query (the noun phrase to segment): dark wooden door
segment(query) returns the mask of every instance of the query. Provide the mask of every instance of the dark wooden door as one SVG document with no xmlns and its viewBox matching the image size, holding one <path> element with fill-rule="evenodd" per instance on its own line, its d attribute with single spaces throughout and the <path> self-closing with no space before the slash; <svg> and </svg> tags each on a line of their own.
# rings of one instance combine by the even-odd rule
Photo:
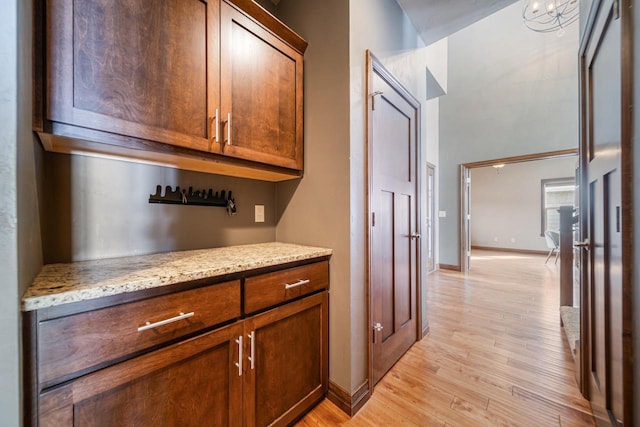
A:
<svg viewBox="0 0 640 427">
<path fill-rule="evenodd" d="M 84 1 L 55 0 L 47 2 L 47 96 L 46 115 L 50 121 L 205 151 L 209 150 L 209 136 L 213 137 L 215 112 L 219 107 L 219 0 L 88 0 Z"/>
<path fill-rule="evenodd" d="M 237 364 L 240 357 L 238 340 L 242 335 L 242 324 L 235 324 L 107 368 L 85 376 L 68 384 L 41 395 L 39 399 L 39 426 L 103 426 L 107 427 L 150 426 L 242 426 L 242 377 Z"/>
<path fill-rule="evenodd" d="M 377 383 L 417 339 L 416 291 L 418 279 L 418 256 L 419 240 L 417 214 L 418 181 L 417 176 L 417 145 L 419 112 L 417 103 L 387 71 L 374 59 L 371 73 L 370 136 L 369 140 L 371 177 L 370 202 L 372 213 L 370 232 L 370 283 L 372 295 L 371 317 L 373 332 L 372 365 L 373 384 Z"/>
<path fill-rule="evenodd" d="M 582 354 L 589 396 L 598 425 L 630 425 L 630 420 L 625 421 L 625 393 L 625 368 L 625 334 L 623 300 L 623 248 L 622 151 L 625 123 L 630 104 L 626 100 L 627 90 L 624 85 L 623 27 L 620 12 L 625 1 L 604 0 L 596 1 L 591 11 L 588 29 L 581 48 L 582 134 L 581 148 L 582 184 L 581 228 L 583 237 L 582 282 L 586 297 L 581 306 L 587 320 L 583 324 L 586 349 Z"/>
<path fill-rule="evenodd" d="M 244 390 L 245 426 L 289 425 L 313 404 L 324 397 L 328 386 L 328 292 L 323 292 L 285 305 L 245 320 L 245 382 Z"/>
<path fill-rule="evenodd" d="M 221 80 L 223 133 L 220 144 L 214 145 L 214 151 L 230 156 L 300 170 L 303 166 L 303 136 L 302 132 L 303 118 L 303 58 L 301 54 L 231 5 L 221 2 Z"/>
</svg>

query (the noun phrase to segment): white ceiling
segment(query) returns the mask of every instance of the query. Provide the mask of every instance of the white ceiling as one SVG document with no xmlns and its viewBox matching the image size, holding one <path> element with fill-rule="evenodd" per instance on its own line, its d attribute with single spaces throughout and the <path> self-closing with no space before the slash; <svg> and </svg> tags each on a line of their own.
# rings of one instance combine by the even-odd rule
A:
<svg viewBox="0 0 640 427">
<path fill-rule="evenodd" d="M 448 36 L 501 9 L 519 0 L 397 0 L 420 34 L 427 45 Z"/>
</svg>

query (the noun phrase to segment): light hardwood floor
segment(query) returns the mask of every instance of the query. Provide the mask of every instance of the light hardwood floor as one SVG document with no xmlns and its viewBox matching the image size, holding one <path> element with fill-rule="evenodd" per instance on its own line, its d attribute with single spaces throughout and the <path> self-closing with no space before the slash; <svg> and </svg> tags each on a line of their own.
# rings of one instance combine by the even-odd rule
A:
<svg viewBox="0 0 640 427">
<path fill-rule="evenodd" d="M 351 419 L 326 399 L 299 422 L 299 426 L 472 426 L 480 425 L 559 426 L 583 426 L 594 425 L 589 404 L 579 393 L 574 377 L 574 364 L 560 326 L 559 313 L 558 265 L 544 263 L 545 256 L 483 251 L 473 251 L 471 272 L 467 275 L 443 270 L 428 275 L 427 305 L 430 332 L 423 340 L 415 344 L 378 384 L 373 395 L 360 412 Z"/>
</svg>

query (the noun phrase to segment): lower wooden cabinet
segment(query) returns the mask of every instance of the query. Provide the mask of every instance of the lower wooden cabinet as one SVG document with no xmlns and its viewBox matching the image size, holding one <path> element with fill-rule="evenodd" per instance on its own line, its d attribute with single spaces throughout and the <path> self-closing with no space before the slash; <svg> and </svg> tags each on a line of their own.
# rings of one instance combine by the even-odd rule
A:
<svg viewBox="0 0 640 427">
<path fill-rule="evenodd" d="M 295 277 L 311 277 L 301 282 L 324 283 L 324 289 L 319 290 L 309 287 L 307 296 L 287 301 L 258 313 L 247 313 L 228 320 L 230 324 L 197 335 L 189 334 L 181 341 L 158 345 L 142 355 L 118 358 L 119 352 L 112 359 L 104 346 L 104 367 L 93 367 L 86 372 L 69 369 L 57 378 L 43 377 L 45 370 L 35 375 L 32 408 L 36 416 L 25 418 L 25 425 L 64 426 L 277 426 L 290 425 L 327 394 L 328 380 L 328 263 L 324 262 L 290 269 Z M 230 286 L 234 291 L 228 299 L 240 305 L 240 294 L 237 290 L 238 281 L 217 286 Z M 149 300 L 148 304 L 174 303 L 176 293 Z M 114 321 L 104 318 L 105 330 L 98 336 L 105 340 Z M 36 320 L 32 317 L 33 332 L 52 320 Z M 111 339 L 117 344 L 120 330 L 115 328 Z M 74 342 L 61 335 L 67 343 L 60 346 L 71 346 Z M 46 350 L 36 337 L 36 349 Z M 117 312 L 122 305 L 105 309 Z M 163 332 L 156 328 L 150 332 L 158 335 Z M 85 316 L 98 311 L 89 311 L 79 315 Z M 322 274 L 310 274 L 319 268 Z M 103 317 L 111 312 L 102 310 Z M 281 279 L 279 272 L 273 278 Z M 91 345 L 87 337 L 85 345 Z"/>
<path fill-rule="evenodd" d="M 244 408 L 245 426 L 289 425 L 309 408 L 326 394 L 328 383 L 328 296 L 326 291 L 286 305 L 247 319 L 244 326 L 248 339 L 249 360 L 245 378 Z"/>
<path fill-rule="evenodd" d="M 213 331 L 90 374 L 40 395 L 39 402 L 39 426 L 111 426 L 242 426 L 242 379 L 233 363 L 238 360 L 239 349 L 236 340 L 242 333 L 242 323 Z"/>
</svg>

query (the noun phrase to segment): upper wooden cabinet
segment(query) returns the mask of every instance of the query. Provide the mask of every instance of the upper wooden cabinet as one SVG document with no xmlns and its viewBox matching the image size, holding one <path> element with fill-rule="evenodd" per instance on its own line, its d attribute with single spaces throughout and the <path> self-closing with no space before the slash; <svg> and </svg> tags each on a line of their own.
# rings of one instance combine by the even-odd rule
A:
<svg viewBox="0 0 640 427">
<path fill-rule="evenodd" d="M 221 9 L 221 83 L 223 120 L 226 120 L 223 141 L 216 147 L 228 155 L 294 169 L 301 170 L 303 165 L 302 152 L 303 141 L 302 128 L 303 57 L 300 53 L 237 9 L 223 2 Z"/>
<path fill-rule="evenodd" d="M 125 159 L 158 163 L 188 169 L 276 181 L 299 177 L 303 168 L 302 153 L 303 76 L 302 55 L 307 43 L 251 0 L 232 0 L 233 4 L 218 0 L 121 0 L 115 4 L 104 0 L 50 0 L 40 2 L 36 15 L 35 103 L 34 126 L 47 150 L 61 152 L 87 152 L 119 156 Z"/>
</svg>

